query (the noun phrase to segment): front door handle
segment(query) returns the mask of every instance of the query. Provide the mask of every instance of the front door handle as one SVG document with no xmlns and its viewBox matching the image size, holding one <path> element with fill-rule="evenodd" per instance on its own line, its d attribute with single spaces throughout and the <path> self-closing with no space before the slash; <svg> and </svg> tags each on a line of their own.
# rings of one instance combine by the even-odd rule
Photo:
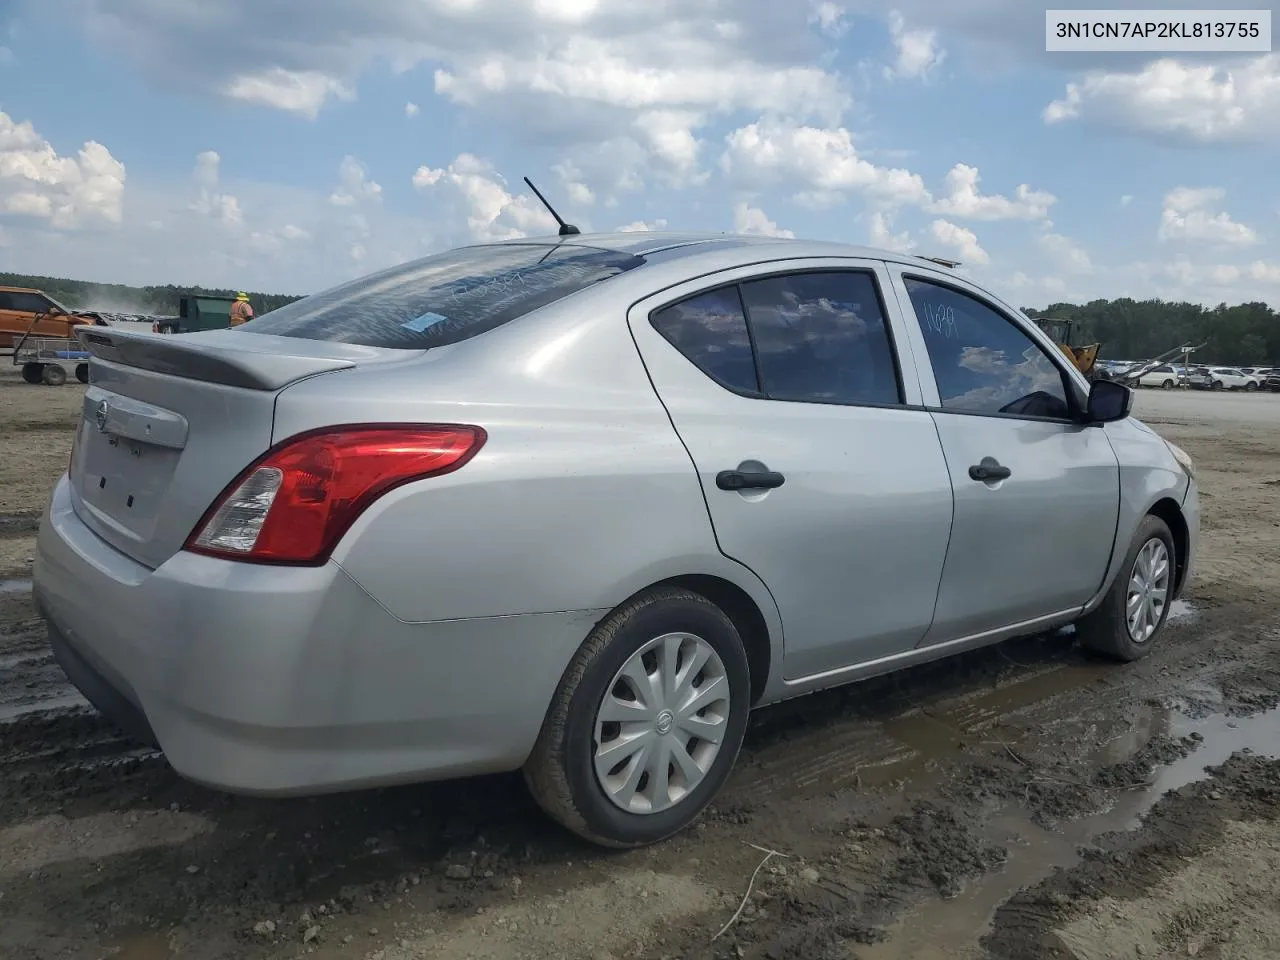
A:
<svg viewBox="0 0 1280 960">
<path fill-rule="evenodd" d="M 716 484 L 719 489 L 729 491 L 736 491 L 750 489 L 775 489 L 783 485 L 785 478 L 781 473 L 772 471 L 746 472 L 737 470 L 723 470 L 716 475 Z"/>
<path fill-rule="evenodd" d="M 992 457 L 984 457 L 979 464 L 969 467 L 968 474 L 972 480 L 986 483 L 1008 479 L 1011 475 L 1011 469 L 1004 466 Z"/>
</svg>

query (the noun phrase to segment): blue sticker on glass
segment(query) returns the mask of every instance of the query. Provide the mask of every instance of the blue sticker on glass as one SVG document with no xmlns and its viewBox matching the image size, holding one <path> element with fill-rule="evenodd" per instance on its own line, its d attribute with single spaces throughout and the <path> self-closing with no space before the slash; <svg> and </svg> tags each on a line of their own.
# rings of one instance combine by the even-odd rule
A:
<svg viewBox="0 0 1280 960">
<path fill-rule="evenodd" d="M 401 323 L 402 327 L 415 332 L 422 332 L 435 325 L 447 321 L 446 317 L 436 313 L 431 312 L 427 312 L 411 320 Z"/>
</svg>

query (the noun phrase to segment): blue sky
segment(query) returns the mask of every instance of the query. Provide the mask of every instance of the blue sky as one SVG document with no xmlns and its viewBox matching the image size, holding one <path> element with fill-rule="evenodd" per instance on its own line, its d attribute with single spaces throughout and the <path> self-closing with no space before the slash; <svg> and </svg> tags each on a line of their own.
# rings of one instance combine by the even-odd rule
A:
<svg viewBox="0 0 1280 960">
<path fill-rule="evenodd" d="M 1274 171 L 1280 136 L 1280 55 L 1045 54 L 1043 9 L 1018 0 L 652 0 L 644 5 L 600 0 L 0 0 L 0 261 L 7 270 L 130 283 L 194 283 L 302 293 L 457 243 L 548 232 L 550 220 L 520 183 L 526 173 L 583 229 L 653 228 L 792 233 L 955 257 L 974 276 L 1024 305 L 1127 295 L 1218 301 L 1280 300 L 1280 189 Z"/>
</svg>

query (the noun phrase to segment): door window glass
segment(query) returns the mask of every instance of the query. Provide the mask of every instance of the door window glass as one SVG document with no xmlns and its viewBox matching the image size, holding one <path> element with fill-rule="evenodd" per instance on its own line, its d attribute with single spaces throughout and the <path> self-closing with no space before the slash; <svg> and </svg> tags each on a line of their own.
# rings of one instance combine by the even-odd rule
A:
<svg viewBox="0 0 1280 960">
<path fill-rule="evenodd" d="M 53 307 L 44 297 L 30 293 L 9 293 L 10 303 L 9 309 L 36 314 L 43 314 L 51 312 Z"/>
<path fill-rule="evenodd" d="M 731 390 L 755 394 L 759 389 L 751 342 L 738 288 L 734 285 L 706 292 L 657 311 L 651 316 L 651 324 L 662 336 L 705 374 Z"/>
<path fill-rule="evenodd" d="M 763 393 L 775 400 L 862 404 L 896 404 L 902 401 L 892 347 L 873 275 L 857 271 L 829 271 L 800 273 L 745 282 L 741 288 L 758 357 Z"/>
<path fill-rule="evenodd" d="M 1063 374 L 1038 344 L 1000 313 L 973 297 L 945 286 L 913 278 L 905 278 L 905 284 L 924 337 L 943 409 L 986 414 L 1006 414 L 1067 419 L 1070 415 Z"/>
</svg>

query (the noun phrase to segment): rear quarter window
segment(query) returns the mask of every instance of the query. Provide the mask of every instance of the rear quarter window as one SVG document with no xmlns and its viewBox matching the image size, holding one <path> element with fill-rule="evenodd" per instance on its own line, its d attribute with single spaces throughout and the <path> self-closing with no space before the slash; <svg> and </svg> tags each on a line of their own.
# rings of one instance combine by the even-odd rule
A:
<svg viewBox="0 0 1280 960">
<path fill-rule="evenodd" d="M 289 304 L 238 327 L 240 331 L 388 348 L 425 349 L 466 340 L 645 263 L 641 257 L 615 251 L 565 244 L 505 244 L 462 248 L 401 265 Z"/>
</svg>

